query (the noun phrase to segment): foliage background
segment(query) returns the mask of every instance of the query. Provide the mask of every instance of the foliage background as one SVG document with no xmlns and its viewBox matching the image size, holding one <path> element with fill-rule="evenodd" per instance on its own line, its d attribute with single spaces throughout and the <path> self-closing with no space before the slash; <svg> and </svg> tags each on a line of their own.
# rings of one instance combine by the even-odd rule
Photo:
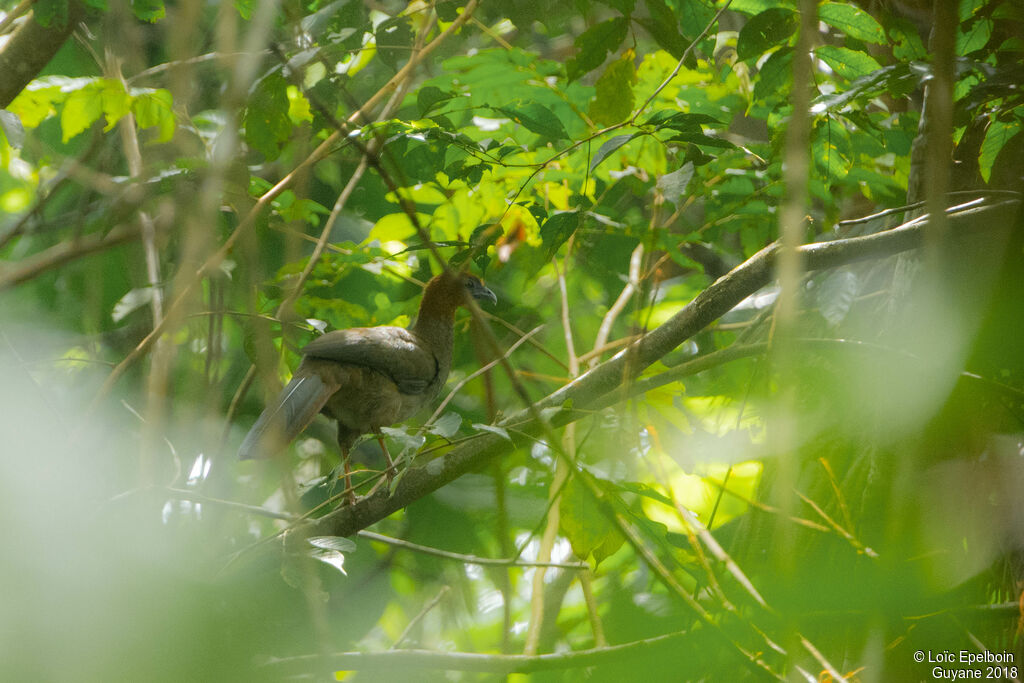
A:
<svg viewBox="0 0 1024 683">
<path fill-rule="evenodd" d="M 0 306 L 4 552 L 0 658 L 7 680 L 276 680 L 291 676 L 484 680 L 507 675 L 574 680 L 797 678 L 899 680 L 933 675 L 913 652 L 994 651 L 1020 663 L 1023 312 L 1021 218 L 1024 16 L 1013 0 L 879 3 L 665 0 L 458 2 L 45 2 L 4 6 L 1 41 Z M 375 441 L 363 444 L 360 503 L 344 508 L 331 427 L 318 423 L 277 463 L 236 462 L 234 452 L 247 427 L 299 361 L 296 350 L 327 328 L 409 323 L 421 287 L 443 260 L 481 272 L 500 298 L 497 308 L 460 315 L 450 403 L 387 432 L 404 470 L 393 490 L 383 484 Z M 644 345 L 608 360 L 652 329 Z"/>
</svg>

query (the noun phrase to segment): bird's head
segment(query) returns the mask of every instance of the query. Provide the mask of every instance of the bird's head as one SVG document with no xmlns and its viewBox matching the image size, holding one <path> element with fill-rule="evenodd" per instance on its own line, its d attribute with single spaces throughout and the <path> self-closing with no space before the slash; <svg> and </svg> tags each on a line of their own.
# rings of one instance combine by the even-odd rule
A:
<svg viewBox="0 0 1024 683">
<path fill-rule="evenodd" d="M 486 287 L 480 279 L 474 275 L 464 272 L 450 272 L 446 271 L 434 277 L 426 284 L 420 311 L 421 318 L 425 312 L 431 316 L 437 316 L 448 318 L 453 315 L 456 308 L 467 305 L 471 298 L 480 301 L 487 300 L 493 304 L 497 304 L 497 298 L 493 291 Z"/>
<path fill-rule="evenodd" d="M 455 275 L 465 295 L 479 301 L 488 300 L 493 305 L 497 305 L 497 298 L 494 292 L 484 285 L 481 279 L 469 273 L 463 272 Z"/>
</svg>

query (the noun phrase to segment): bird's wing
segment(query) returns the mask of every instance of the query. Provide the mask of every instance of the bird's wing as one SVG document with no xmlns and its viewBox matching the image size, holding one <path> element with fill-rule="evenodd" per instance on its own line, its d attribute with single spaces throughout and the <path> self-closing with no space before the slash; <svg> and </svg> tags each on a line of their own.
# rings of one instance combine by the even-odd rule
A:
<svg viewBox="0 0 1024 683">
<path fill-rule="evenodd" d="M 249 431 L 239 449 L 239 456 L 243 459 L 259 459 L 272 457 L 279 452 L 307 426 L 321 410 L 332 395 L 338 390 L 339 386 L 315 374 L 297 373 L 271 404 L 267 406 Z"/>
<path fill-rule="evenodd" d="M 439 370 L 439 363 L 434 354 L 421 338 L 405 328 L 383 326 L 368 328 L 354 328 L 330 332 L 310 342 L 301 351 L 306 357 L 330 360 L 370 368 L 391 378 L 402 393 L 412 394 L 424 391 L 435 378 Z"/>
</svg>

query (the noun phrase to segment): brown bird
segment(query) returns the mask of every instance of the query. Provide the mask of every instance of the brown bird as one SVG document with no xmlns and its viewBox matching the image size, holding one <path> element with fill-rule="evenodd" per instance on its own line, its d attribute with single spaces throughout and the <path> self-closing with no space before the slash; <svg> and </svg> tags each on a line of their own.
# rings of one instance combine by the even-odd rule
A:
<svg viewBox="0 0 1024 683">
<path fill-rule="evenodd" d="M 321 412 L 337 422 L 337 439 L 342 455 L 350 501 L 354 499 L 349 480 L 349 451 L 362 434 L 375 433 L 388 462 L 388 476 L 392 474 L 393 463 L 381 435 L 380 428 L 404 421 L 416 413 L 436 396 L 445 382 L 451 368 L 455 310 L 472 298 L 497 303 L 496 295 L 471 273 L 446 273 L 433 277 L 425 288 L 416 320 L 409 328 L 383 326 L 332 331 L 312 341 L 301 350 L 304 357 L 291 380 L 273 402 L 264 409 L 240 445 L 239 456 L 243 459 L 272 457 L 281 451 Z"/>
</svg>

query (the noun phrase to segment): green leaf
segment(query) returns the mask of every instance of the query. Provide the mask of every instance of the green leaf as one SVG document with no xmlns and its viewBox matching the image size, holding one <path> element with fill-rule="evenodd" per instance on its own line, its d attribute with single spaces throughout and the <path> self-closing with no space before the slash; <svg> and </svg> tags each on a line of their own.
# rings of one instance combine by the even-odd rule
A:
<svg viewBox="0 0 1024 683">
<path fill-rule="evenodd" d="M 635 133 L 616 136 L 604 142 L 598 150 L 593 159 L 590 166 L 591 172 L 601 163 L 617 150 L 633 139 L 644 133 Z"/>
<path fill-rule="evenodd" d="M 686 41 L 680 33 L 678 18 L 671 8 L 662 0 L 644 0 L 650 17 L 636 19 L 651 35 L 659 45 L 677 59 L 682 56 L 687 46 Z"/>
<path fill-rule="evenodd" d="M 643 496 L 662 503 L 669 506 L 673 505 L 672 500 L 659 491 L 645 484 L 636 482 L 625 481 L 625 482 L 614 483 L 610 482 L 611 486 L 617 489 Z"/>
<path fill-rule="evenodd" d="M 562 531 L 569 541 L 576 556 L 585 560 L 593 554 L 596 565 L 616 551 L 623 543 L 624 539 L 617 528 L 599 509 L 599 504 L 587 490 L 577 477 L 572 477 L 562 491 L 559 503 L 559 523 Z"/>
<path fill-rule="evenodd" d="M 677 170 L 659 177 L 656 184 L 657 189 L 667 201 L 671 202 L 678 207 L 682 198 L 686 192 L 687 187 L 694 174 L 694 165 L 691 163 L 687 163 Z"/>
<path fill-rule="evenodd" d="M 772 100 L 776 98 L 787 99 L 792 85 L 792 71 L 793 49 L 787 46 L 773 52 L 761 66 L 754 89 L 754 97 L 758 100 Z"/>
<path fill-rule="evenodd" d="M 234 0 L 233 4 L 235 9 L 243 20 L 251 20 L 256 2 L 256 0 Z"/>
<path fill-rule="evenodd" d="M 162 0 L 131 0 L 131 7 L 136 17 L 141 20 L 153 23 L 165 17 L 165 8 Z"/>
<path fill-rule="evenodd" d="M 157 138 L 159 142 L 166 142 L 172 139 L 176 124 L 173 109 L 172 95 L 168 90 L 158 89 L 139 93 L 135 96 L 131 104 L 132 111 L 140 128 L 157 127 L 159 132 Z"/>
<path fill-rule="evenodd" d="M 956 54 L 960 56 L 965 56 L 970 54 L 985 47 L 992 35 L 993 25 L 990 20 L 975 20 L 967 25 L 965 30 L 958 31 L 956 42 Z"/>
<path fill-rule="evenodd" d="M 287 94 L 288 83 L 280 73 L 275 72 L 268 75 L 259 82 L 249 98 L 243 119 L 247 144 L 258 151 L 269 160 L 276 159 L 285 143 L 291 135 L 292 125 L 288 117 L 289 105 Z"/>
<path fill-rule="evenodd" d="M 797 13 L 787 8 L 774 7 L 766 10 L 751 18 L 740 31 L 737 41 L 737 56 L 742 60 L 758 57 L 771 48 L 786 44 L 791 36 L 796 32 L 799 24 L 799 18 Z"/>
<path fill-rule="evenodd" d="M 66 26 L 68 21 L 68 8 L 69 0 L 37 0 L 32 6 L 34 20 L 43 26 L 52 26 L 58 28 L 62 28 Z"/>
<path fill-rule="evenodd" d="M 636 70 L 633 60 L 634 52 L 628 49 L 622 58 L 609 64 L 595 85 L 596 95 L 590 106 L 589 112 L 592 119 L 600 125 L 609 126 L 625 121 L 632 112 L 635 102 L 635 98 L 632 88 L 637 81 Z"/>
<path fill-rule="evenodd" d="M 643 122 L 642 126 L 655 126 L 656 129 L 669 128 L 682 131 L 699 131 L 702 124 L 720 124 L 719 120 L 714 117 L 704 114 L 681 112 L 675 109 L 665 109 L 656 112 Z"/>
<path fill-rule="evenodd" d="M 571 82 L 601 65 L 609 52 L 616 51 L 626 37 L 629 24 L 625 17 L 617 17 L 598 24 L 585 31 L 575 39 L 574 44 L 579 51 L 576 56 L 569 60 L 566 66 L 568 82 Z"/>
<path fill-rule="evenodd" d="M 635 7 L 635 0 L 599 0 L 603 3 L 620 11 L 624 15 L 630 15 L 633 11 Z"/>
<path fill-rule="evenodd" d="M 578 211 L 563 211 L 550 216 L 540 227 L 541 237 L 545 247 L 545 261 L 550 261 L 560 247 L 579 227 L 583 215 Z"/>
<path fill-rule="evenodd" d="M 816 56 L 821 59 L 832 68 L 834 72 L 843 78 L 852 81 L 880 70 L 881 66 L 871 57 L 863 52 L 853 50 L 848 48 L 830 45 L 825 45 L 815 49 Z"/>
<path fill-rule="evenodd" d="M 443 91 L 439 88 L 435 86 L 427 86 L 420 89 L 417 95 L 417 105 L 421 119 L 425 117 L 440 103 L 447 101 L 455 97 L 454 93 Z"/>
<path fill-rule="evenodd" d="M 461 5 L 453 0 L 444 0 L 435 3 L 434 8 L 440 20 L 446 22 L 453 22 L 458 16 Z"/>
<path fill-rule="evenodd" d="M 735 147 L 734 144 L 725 139 L 712 137 L 702 133 L 679 133 L 668 139 L 668 142 L 697 144 L 722 149 L 730 149 Z"/>
<path fill-rule="evenodd" d="M 1015 119 L 1008 121 L 1001 121 L 997 119 L 989 125 L 982 143 L 979 158 L 979 165 L 981 174 L 985 182 L 989 182 L 994 162 L 1007 142 L 1021 131 L 1021 122 Z"/>
<path fill-rule="evenodd" d="M 62 142 L 66 143 L 71 139 L 94 124 L 103 113 L 102 101 L 97 87 L 87 87 L 76 90 L 70 94 L 65 102 L 61 115 Z"/>
<path fill-rule="evenodd" d="M 823 119 L 816 125 L 813 135 L 811 151 L 817 173 L 829 181 L 841 180 L 846 177 L 852 165 L 849 153 L 849 134 L 839 121 L 831 119 Z"/>
<path fill-rule="evenodd" d="M 543 105 L 536 102 L 529 102 L 521 104 L 517 103 L 513 106 L 497 108 L 494 109 L 531 131 L 540 135 L 546 140 L 553 141 L 569 138 L 562 123 L 552 111 Z"/>
<path fill-rule="evenodd" d="M 414 43 L 414 37 L 407 17 L 398 16 L 383 22 L 376 27 L 375 34 L 377 54 L 383 63 L 392 68 L 397 68 L 399 62 L 408 58 L 409 46 Z"/>
<path fill-rule="evenodd" d="M 858 40 L 875 44 L 883 44 L 885 40 L 885 34 L 880 24 L 868 13 L 852 4 L 832 2 L 825 2 L 818 9 L 820 20 L 829 25 Z"/>
<path fill-rule="evenodd" d="M 883 92 L 898 93 L 910 92 L 919 83 L 919 78 L 908 64 L 899 64 L 885 67 L 857 79 L 850 84 L 848 88 L 826 95 L 820 96 L 814 100 L 812 111 L 818 113 L 840 110 L 849 103 L 856 100 L 868 100 L 875 97 Z"/>
</svg>

